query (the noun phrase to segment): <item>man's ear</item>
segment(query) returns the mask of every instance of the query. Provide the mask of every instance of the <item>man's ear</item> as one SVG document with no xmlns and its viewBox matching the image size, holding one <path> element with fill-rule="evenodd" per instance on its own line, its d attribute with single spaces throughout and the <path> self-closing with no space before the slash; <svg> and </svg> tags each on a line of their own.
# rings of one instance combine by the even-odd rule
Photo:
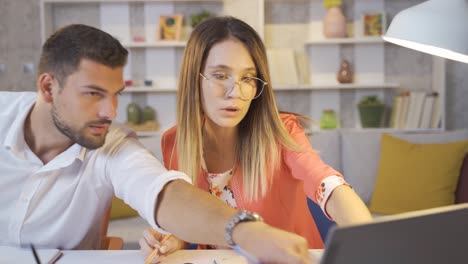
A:
<svg viewBox="0 0 468 264">
<path fill-rule="evenodd" d="M 42 95 L 43 99 L 47 102 L 52 102 L 53 100 L 53 88 L 58 89 L 59 85 L 57 80 L 52 74 L 48 73 L 43 73 L 38 77 L 37 84 L 38 88 L 38 92 Z"/>
</svg>

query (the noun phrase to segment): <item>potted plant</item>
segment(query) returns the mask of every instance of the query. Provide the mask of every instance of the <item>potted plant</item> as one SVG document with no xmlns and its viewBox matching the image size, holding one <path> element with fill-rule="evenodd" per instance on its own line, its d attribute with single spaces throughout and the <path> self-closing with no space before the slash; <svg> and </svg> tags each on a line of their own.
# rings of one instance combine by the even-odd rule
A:
<svg viewBox="0 0 468 264">
<path fill-rule="evenodd" d="M 342 38 L 346 37 L 346 19 L 341 9 L 341 0 L 324 0 L 323 5 L 327 10 L 327 12 L 323 19 L 323 33 L 325 37 L 330 38 Z"/>
<path fill-rule="evenodd" d="M 204 20 L 214 16 L 213 14 L 205 10 L 202 11 L 197 13 L 190 14 L 190 25 L 193 29 L 194 28 L 200 23 Z"/>
<path fill-rule="evenodd" d="M 371 96 L 367 96 L 362 98 L 359 103 L 358 106 L 359 113 L 362 127 L 365 128 L 373 128 L 380 127 L 382 119 L 384 112 L 385 106 L 381 100 L 377 96 L 373 95 Z"/>
</svg>

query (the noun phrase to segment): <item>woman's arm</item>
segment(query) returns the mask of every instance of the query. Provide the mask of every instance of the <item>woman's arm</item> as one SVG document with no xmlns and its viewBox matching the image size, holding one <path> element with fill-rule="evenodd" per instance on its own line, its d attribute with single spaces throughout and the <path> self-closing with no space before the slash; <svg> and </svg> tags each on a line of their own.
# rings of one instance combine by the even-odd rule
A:
<svg viewBox="0 0 468 264">
<path fill-rule="evenodd" d="M 362 223 L 368 222 L 372 220 L 372 216 L 364 203 L 356 193 L 348 185 L 342 185 L 335 188 L 332 193 L 325 207 L 327 212 L 335 221 L 339 225 L 346 225 Z"/>
</svg>

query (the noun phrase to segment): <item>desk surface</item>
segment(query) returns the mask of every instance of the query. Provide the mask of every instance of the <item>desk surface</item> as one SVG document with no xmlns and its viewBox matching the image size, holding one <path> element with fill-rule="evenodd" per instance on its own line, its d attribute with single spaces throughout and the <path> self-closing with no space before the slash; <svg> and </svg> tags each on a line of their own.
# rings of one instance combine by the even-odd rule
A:
<svg viewBox="0 0 468 264">
<path fill-rule="evenodd" d="M 105 250 L 101 251 L 97 250 L 90 251 L 72 250 L 64 250 L 61 258 L 56 263 L 76 264 L 81 263 L 91 264 L 94 263 L 108 264 L 125 263 L 144 263 L 144 258 L 138 250 L 118 250 L 114 251 L 110 250 Z M 200 264 L 213 264 L 215 259 L 217 264 L 248 264 L 246 260 L 235 252 L 231 250 L 179 250 L 164 259 L 161 263 L 164 264 L 179 264 L 183 263 Z M 311 259 L 313 263 L 319 263 L 322 250 L 310 250 Z"/>
</svg>

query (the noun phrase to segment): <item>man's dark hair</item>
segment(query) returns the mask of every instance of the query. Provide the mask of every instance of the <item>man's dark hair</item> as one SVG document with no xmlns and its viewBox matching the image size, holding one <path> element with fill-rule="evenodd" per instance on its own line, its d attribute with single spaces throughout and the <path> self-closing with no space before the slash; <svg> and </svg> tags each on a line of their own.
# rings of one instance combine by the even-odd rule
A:
<svg viewBox="0 0 468 264">
<path fill-rule="evenodd" d="M 81 59 L 88 59 L 101 64 L 108 66 L 112 68 L 124 66 L 127 60 L 128 52 L 120 43 L 120 42 L 109 34 L 99 29 L 90 26 L 79 24 L 73 24 L 64 27 L 58 30 L 52 35 L 47 40 L 43 46 L 39 63 L 38 70 L 39 75 L 46 72 L 50 72 L 58 80 L 59 84 L 63 87 L 67 77 L 78 69 Z"/>
</svg>

